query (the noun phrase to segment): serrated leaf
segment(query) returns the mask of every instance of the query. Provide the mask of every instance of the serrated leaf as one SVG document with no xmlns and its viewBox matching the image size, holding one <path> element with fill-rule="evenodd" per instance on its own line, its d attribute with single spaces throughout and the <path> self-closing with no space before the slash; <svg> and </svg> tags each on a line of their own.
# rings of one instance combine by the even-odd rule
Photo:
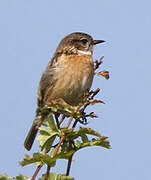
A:
<svg viewBox="0 0 151 180">
<path fill-rule="evenodd" d="M 62 174 L 50 173 L 50 174 L 47 180 L 73 180 L 75 179 L 69 176 L 66 176 Z M 44 175 L 40 178 L 38 179 L 40 180 L 45 180 L 45 175 Z"/>
<path fill-rule="evenodd" d="M 40 130 L 40 134 L 37 138 L 37 139 L 40 143 L 41 150 L 45 149 L 47 151 L 45 152 L 49 152 L 54 141 L 56 137 L 56 136 L 60 136 L 60 132 L 55 123 L 54 124 L 54 120 L 51 114 L 50 114 L 48 118 L 47 127 L 45 128 L 39 128 Z"/>
<path fill-rule="evenodd" d="M 101 137 L 101 134 L 94 130 L 90 128 L 86 128 L 80 127 L 79 130 L 76 131 L 74 130 L 73 129 L 71 133 L 65 133 L 69 131 L 65 129 L 64 132 L 67 138 L 69 138 L 73 140 L 84 135 L 88 134 L 89 135 L 93 135 L 99 137 Z"/>
<path fill-rule="evenodd" d="M 48 118 L 48 122 L 49 126 L 50 127 L 52 131 L 57 132 L 58 132 L 58 129 L 55 122 L 54 121 L 52 114 L 50 114 Z"/>
<path fill-rule="evenodd" d="M 12 180 L 14 178 L 11 178 L 5 174 L 1 174 L 0 176 L 0 180 Z"/>
<path fill-rule="evenodd" d="M 100 133 L 90 128 L 86 128 L 80 127 L 77 133 L 80 134 L 86 134 L 93 135 L 98 137 L 102 137 Z"/>
<path fill-rule="evenodd" d="M 25 155 L 22 161 L 21 161 L 18 163 L 22 166 L 25 166 L 36 162 L 40 162 L 40 160 L 35 158 L 30 157 L 29 155 Z M 36 154 L 36 153 L 35 152 L 35 154 Z"/>
<path fill-rule="evenodd" d="M 35 153 L 34 152 L 33 157 L 28 156 L 30 155 L 25 155 L 24 158 L 20 163 L 21 166 L 25 166 L 33 163 L 38 163 L 36 162 L 41 163 L 43 163 L 41 164 L 45 163 L 50 166 L 53 167 L 55 164 L 56 158 L 50 158 L 50 156 L 42 152 L 40 153 Z"/>
<path fill-rule="evenodd" d="M 111 147 L 108 140 L 107 139 L 108 137 L 103 136 L 101 137 L 100 137 L 96 139 L 94 139 L 88 142 L 81 144 L 81 145 L 80 149 L 81 148 L 92 146 L 100 146 L 105 148 L 110 149 Z"/>
<path fill-rule="evenodd" d="M 26 177 L 24 177 L 24 176 L 20 174 L 21 175 L 16 176 L 16 178 L 12 178 L 8 176 L 5 174 L 1 174 L 0 176 L 0 180 L 30 180 L 30 178 Z"/>
<path fill-rule="evenodd" d="M 96 139 L 93 139 L 85 142 L 81 142 L 78 140 L 74 142 L 74 146 L 75 146 L 74 148 L 67 151 L 66 152 L 62 151 L 59 152 L 56 157 L 58 159 L 69 159 L 74 153 L 83 148 L 93 146 L 98 146 L 103 147 L 109 149 L 111 148 L 108 139 L 107 141 L 107 137 L 102 136 Z"/>
<path fill-rule="evenodd" d="M 57 160 L 58 159 L 69 159 L 76 151 L 76 149 L 72 149 L 65 152 L 61 151 L 56 155 Z"/>
<path fill-rule="evenodd" d="M 55 139 L 58 134 L 57 132 L 51 132 L 51 134 L 50 135 L 42 134 L 37 137 L 37 139 L 40 143 L 41 150 L 43 150 L 45 147 L 47 153 L 50 149 Z"/>
<path fill-rule="evenodd" d="M 94 130 L 90 128 L 84 128 L 80 127 L 80 129 L 76 131 L 73 129 L 68 129 L 70 130 L 63 129 L 63 131 L 66 137 L 68 143 L 68 138 L 73 142 L 72 150 L 70 147 L 69 149 L 69 144 L 67 143 L 63 143 L 63 146 L 60 147 L 58 152 L 56 156 L 56 159 L 67 159 L 72 156 L 75 152 L 82 148 L 90 146 L 99 146 L 107 148 L 110 148 L 109 142 L 105 136 L 101 136 L 101 134 Z M 94 138 L 91 140 L 88 139 L 87 135 L 92 135 L 97 137 L 99 138 L 95 139 Z M 81 137 L 82 141 L 76 140 L 74 140 L 78 138 Z"/>
<path fill-rule="evenodd" d="M 111 147 L 108 140 L 107 141 L 107 137 L 103 136 L 96 139 L 93 139 L 84 143 L 82 143 L 78 141 L 77 140 L 75 144 L 77 148 L 75 151 L 75 152 L 79 150 L 80 149 L 91 146 L 100 146 L 105 148 L 110 149 Z"/>
<path fill-rule="evenodd" d="M 17 175 L 15 179 L 18 180 L 30 180 L 30 178 L 26 177 L 22 176 L 24 175 L 19 174 L 18 177 Z"/>
</svg>

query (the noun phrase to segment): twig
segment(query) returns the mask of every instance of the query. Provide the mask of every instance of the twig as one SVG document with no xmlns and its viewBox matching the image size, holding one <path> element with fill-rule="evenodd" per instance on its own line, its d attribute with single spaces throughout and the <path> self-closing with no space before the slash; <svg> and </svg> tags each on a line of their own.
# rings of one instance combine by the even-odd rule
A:
<svg viewBox="0 0 151 180">
<path fill-rule="evenodd" d="M 95 95 L 97 95 L 99 93 L 100 89 L 98 87 L 94 92 L 93 90 L 93 94 L 90 99 L 93 99 Z"/>
<path fill-rule="evenodd" d="M 102 59 L 103 61 L 104 57 L 103 55 L 100 59 L 95 61 L 94 70 L 94 71 L 99 68 L 99 66 L 103 63 Z"/>
<path fill-rule="evenodd" d="M 63 135 L 60 140 L 56 148 L 55 149 L 53 156 L 54 158 L 56 156 L 59 149 L 61 145 L 65 138 L 65 135 Z M 66 129 L 68 129 L 73 119 L 73 116 L 71 116 L 66 127 Z"/>
<path fill-rule="evenodd" d="M 71 116 L 65 129 L 68 129 L 73 119 L 73 116 Z"/>
<path fill-rule="evenodd" d="M 66 176 L 69 176 L 70 171 L 71 167 L 72 159 L 73 155 L 72 154 L 68 160 L 68 163 L 67 167 Z"/>
<path fill-rule="evenodd" d="M 77 124 L 79 120 L 77 119 L 76 119 L 72 127 L 72 128 L 76 128 L 75 127 Z"/>
<path fill-rule="evenodd" d="M 56 124 L 57 124 L 58 129 L 60 129 L 60 125 L 58 117 L 61 115 L 57 113 L 55 113 Z"/>
<path fill-rule="evenodd" d="M 31 180 L 35 180 L 36 177 L 38 173 L 43 165 L 39 165 L 33 175 L 31 179 Z"/>
<path fill-rule="evenodd" d="M 73 154 L 69 157 L 68 162 L 66 174 L 66 176 L 70 176 L 69 175 L 71 167 L 72 160 Z M 69 150 L 72 149 L 72 141 L 70 139 L 69 144 Z"/>
<path fill-rule="evenodd" d="M 43 165 L 44 164 L 40 165 L 39 165 L 33 175 L 31 179 L 31 180 L 35 180 L 36 177 Z M 47 154 L 46 149 L 44 153 Z M 50 167 L 49 170 L 50 172 Z M 48 173 L 48 168 L 47 171 Z M 48 174 L 48 176 L 49 176 L 49 175 Z"/>
<path fill-rule="evenodd" d="M 56 156 L 59 149 L 61 145 L 65 138 L 65 135 L 63 135 L 60 140 L 56 148 L 55 149 L 53 157 L 55 157 Z M 73 116 L 70 116 L 70 118 L 66 127 L 64 128 L 67 129 L 68 129 L 73 119 Z M 77 109 L 78 112 L 80 108 L 80 105 Z"/>
<path fill-rule="evenodd" d="M 94 96 L 96 96 L 99 92 L 101 90 L 98 88 L 95 91 L 90 91 L 89 94 L 87 95 L 87 99 L 90 95 L 91 97 L 89 98 L 89 100 L 92 100 L 94 98 Z M 84 114 L 84 111 L 89 104 L 89 103 L 86 103 L 83 108 L 80 109 L 80 113 Z M 77 122 L 75 121 L 75 122 Z M 92 96 L 91 95 L 92 95 Z M 78 121 L 78 120 L 77 121 Z"/>
<path fill-rule="evenodd" d="M 60 140 L 56 148 L 55 149 L 53 156 L 54 158 L 56 156 L 59 149 L 61 145 L 65 138 L 65 135 L 63 135 Z"/>
<path fill-rule="evenodd" d="M 47 170 L 45 176 L 45 180 L 47 180 L 48 179 L 50 170 L 50 166 L 47 166 Z"/>
<path fill-rule="evenodd" d="M 63 114 L 63 115 L 60 121 L 59 120 L 59 125 L 61 125 L 61 124 L 64 120 L 66 116 Z"/>
</svg>

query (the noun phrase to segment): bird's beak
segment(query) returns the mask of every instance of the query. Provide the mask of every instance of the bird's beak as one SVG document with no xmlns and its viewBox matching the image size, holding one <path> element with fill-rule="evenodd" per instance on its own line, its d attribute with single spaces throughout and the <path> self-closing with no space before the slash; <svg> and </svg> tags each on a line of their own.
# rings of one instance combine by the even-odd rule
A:
<svg viewBox="0 0 151 180">
<path fill-rule="evenodd" d="M 102 40 L 93 40 L 93 44 L 95 45 L 100 43 L 104 43 L 106 41 Z"/>
</svg>

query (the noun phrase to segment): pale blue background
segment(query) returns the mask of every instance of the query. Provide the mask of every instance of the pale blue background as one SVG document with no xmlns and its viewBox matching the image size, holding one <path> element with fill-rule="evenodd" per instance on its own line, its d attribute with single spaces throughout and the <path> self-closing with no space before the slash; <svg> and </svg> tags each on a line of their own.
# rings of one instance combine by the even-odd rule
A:
<svg viewBox="0 0 151 180">
<path fill-rule="evenodd" d="M 100 118 L 90 122 L 88 126 L 92 127 L 109 137 L 112 146 L 112 150 L 108 150 L 96 147 L 83 150 L 77 153 L 71 169 L 71 175 L 77 180 L 90 179 L 115 180 L 151 180 L 151 91 L 151 74 L 150 70 L 151 62 L 151 0 L 116 0 L 112 1 L 106 0 L 82 0 L 58 0 L 54 1 L 48 0 L 0 0 L 0 104 L 0 173 L 6 173 L 11 177 L 15 176 L 19 173 L 30 177 L 33 173 L 35 169 L 32 165 L 23 168 L 18 165 L 18 161 L 22 159 L 23 155 L 28 152 L 23 148 L 23 142 L 27 132 L 34 118 L 34 114 L 36 106 L 36 95 L 38 83 L 41 75 L 50 58 L 51 58 L 59 41 L 66 35 L 72 32 L 77 31 L 87 32 L 97 39 L 103 39 L 107 42 L 96 47 L 94 53 L 94 60 L 104 54 L 105 58 L 102 68 L 110 71 L 111 80 L 107 81 L 102 78 L 96 78 L 93 85 L 94 88 L 100 87 L 102 91 L 99 95 L 106 103 L 106 105 L 98 105 L 95 109 Z M 61 161 L 54 171 L 60 172 L 64 172 L 66 163 Z M 36 142 L 30 154 L 38 149 Z"/>
</svg>

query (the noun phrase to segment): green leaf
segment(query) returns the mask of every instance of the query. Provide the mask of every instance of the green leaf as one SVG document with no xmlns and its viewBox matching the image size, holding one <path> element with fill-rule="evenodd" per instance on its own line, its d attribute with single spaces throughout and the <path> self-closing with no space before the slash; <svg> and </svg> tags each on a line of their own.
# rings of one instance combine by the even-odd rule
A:
<svg viewBox="0 0 151 180">
<path fill-rule="evenodd" d="M 111 147 L 108 140 L 107 139 L 108 137 L 103 136 L 96 139 L 93 139 L 90 141 L 83 143 L 81 143 L 81 145 L 79 149 L 86 147 L 93 146 L 98 146 L 103 147 L 108 149 L 112 148 Z"/>
<path fill-rule="evenodd" d="M 43 164 L 44 163 L 52 167 L 56 165 L 55 164 L 56 158 L 53 158 L 43 152 L 39 153 L 35 153 L 34 152 L 33 157 L 28 156 L 30 155 L 25 155 L 24 158 L 20 163 L 21 166 L 25 166 L 33 163 L 39 163 Z"/>
<path fill-rule="evenodd" d="M 58 152 L 57 156 L 55 157 L 58 159 L 69 159 L 69 157 L 71 157 L 74 153 L 83 148 L 93 146 L 98 146 L 103 147 L 109 149 L 111 148 L 108 139 L 107 141 L 107 137 L 102 136 L 96 139 L 93 139 L 89 141 L 84 142 L 84 143 L 79 141 L 78 139 L 75 143 L 74 141 L 74 145 L 75 147 L 71 149 L 67 149 L 69 150 L 64 152 L 65 151 L 62 151 Z"/>
<path fill-rule="evenodd" d="M 94 130 L 90 128 L 86 128 L 80 127 L 77 133 L 78 134 L 86 134 L 93 135 L 99 137 L 101 137 L 101 134 Z"/>
<path fill-rule="evenodd" d="M 87 142 L 88 142 L 88 138 L 87 135 L 83 134 L 82 136 L 81 134 L 81 138 L 84 143 Z"/>
<path fill-rule="evenodd" d="M 50 109 L 54 112 L 60 113 L 65 115 L 67 116 L 71 116 L 71 115 L 75 118 L 79 118 L 83 116 L 81 114 L 78 110 L 78 106 L 72 106 L 68 104 L 62 99 L 56 99 L 58 100 L 53 100 L 48 104 L 46 105 L 45 109 Z"/>
<path fill-rule="evenodd" d="M 50 127 L 52 131 L 58 132 L 58 129 L 54 121 L 52 114 L 50 114 L 48 118 L 48 122 L 49 126 Z"/>
<path fill-rule="evenodd" d="M 73 150 L 69 150 L 65 152 L 61 151 L 56 155 L 56 158 L 59 159 L 69 159 L 76 151 L 76 149 L 71 149 Z"/>
<path fill-rule="evenodd" d="M 45 149 L 47 153 L 48 152 L 49 152 L 54 141 L 56 137 L 56 136 L 60 136 L 60 132 L 61 133 L 57 127 L 51 114 L 50 114 L 48 118 L 48 120 L 46 124 L 46 128 L 39 128 L 40 130 L 40 134 L 37 138 L 37 139 L 40 143 L 41 150 Z"/>
<path fill-rule="evenodd" d="M 81 137 L 81 138 L 87 135 L 93 135 L 99 137 L 101 137 L 101 134 L 94 130 L 90 128 L 86 128 L 80 127 L 79 130 L 75 131 L 74 129 L 70 129 L 70 130 L 63 129 L 64 135 L 65 133 L 66 138 L 69 138 L 73 140 L 79 137 Z"/>
<path fill-rule="evenodd" d="M 73 128 L 69 129 L 63 128 L 61 129 L 62 131 L 65 135 L 65 136 L 69 136 L 67 135 L 71 136 L 70 135 L 75 133 L 75 130 Z"/>
<path fill-rule="evenodd" d="M 0 180 L 12 180 L 14 178 L 11 178 L 5 174 L 1 174 L 0 176 Z"/>
<path fill-rule="evenodd" d="M 76 149 L 76 151 L 75 152 L 80 149 L 81 145 L 81 142 L 77 140 L 75 143 Z"/>
<path fill-rule="evenodd" d="M 0 180 L 30 180 L 30 178 L 26 177 L 24 177 L 24 176 L 20 174 L 21 175 L 16 176 L 16 178 L 12 178 L 6 175 L 7 174 L 3 174 L 1 175 L 0 176 Z"/>
<path fill-rule="evenodd" d="M 47 180 L 73 180 L 75 179 L 69 176 L 66 176 L 62 174 L 50 173 L 50 174 Z M 41 180 L 45 180 L 45 175 L 43 175 L 42 178 L 38 179 Z"/>
<path fill-rule="evenodd" d="M 45 135 L 43 134 L 38 136 L 37 139 L 40 143 L 41 150 L 43 150 L 45 147 L 46 151 L 46 152 L 50 152 L 49 151 L 55 139 L 58 134 L 57 132 L 52 132 L 51 135 Z"/>
<path fill-rule="evenodd" d="M 18 177 L 17 175 L 15 179 L 18 180 L 30 180 L 30 178 L 26 177 L 22 176 L 24 175 L 19 174 Z"/>
<path fill-rule="evenodd" d="M 84 134 L 80 134 L 82 141 L 82 142 L 78 140 L 74 141 L 76 140 L 73 141 L 74 146 L 71 148 L 73 149 L 69 148 L 68 147 L 65 151 L 65 148 L 60 150 L 57 155 L 56 158 L 67 159 L 77 151 L 83 148 L 93 146 L 98 146 L 103 147 L 109 149 L 111 148 L 110 144 L 108 140 L 108 137 L 102 136 L 100 134 L 93 130 L 89 128 L 80 128 L 79 133 L 81 129 L 81 133 L 82 132 L 93 134 L 96 136 L 98 136 L 98 138 L 96 139 L 93 138 L 92 140 L 88 140 L 88 137 Z"/>
</svg>

